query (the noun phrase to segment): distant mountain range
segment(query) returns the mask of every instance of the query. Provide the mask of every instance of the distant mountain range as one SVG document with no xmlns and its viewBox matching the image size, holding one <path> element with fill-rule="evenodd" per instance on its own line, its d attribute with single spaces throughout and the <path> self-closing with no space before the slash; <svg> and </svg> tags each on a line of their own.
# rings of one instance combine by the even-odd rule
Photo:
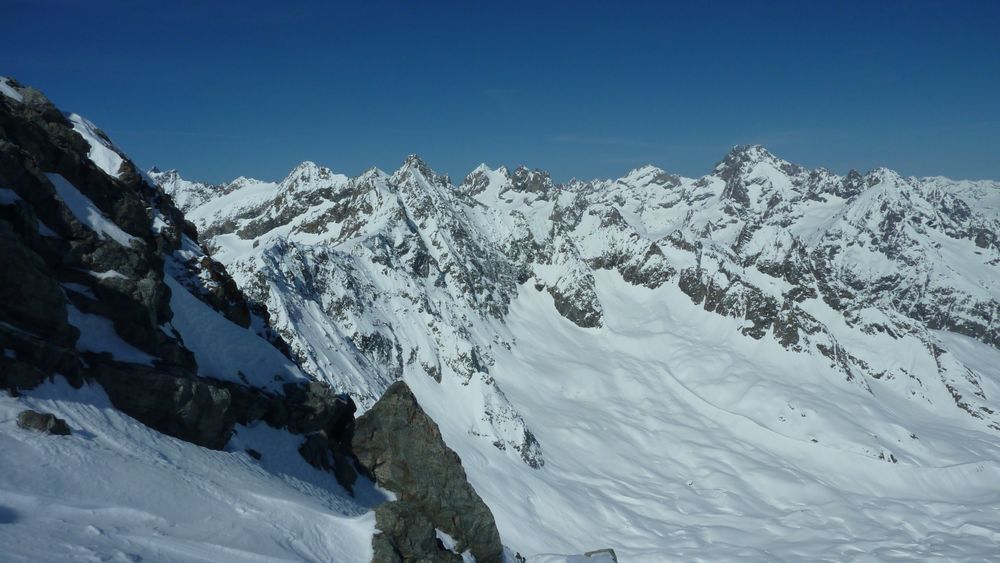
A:
<svg viewBox="0 0 1000 563">
<path fill-rule="evenodd" d="M 911 467 L 934 467 L 991 458 L 1000 435 L 1000 381 L 992 362 L 1000 358 L 1000 182 L 903 177 L 885 168 L 843 176 L 786 162 L 759 146 L 736 146 L 708 175 L 692 180 L 647 165 L 615 180 L 553 182 L 545 171 L 479 166 L 457 185 L 413 155 L 391 174 L 374 168 L 354 179 L 306 161 L 278 183 L 241 178 L 219 186 L 187 181 L 176 170 L 150 174 L 196 226 L 212 256 L 224 264 L 250 300 L 269 310 L 274 326 L 306 373 L 352 393 L 364 409 L 395 379 L 405 378 L 444 427 L 446 438 L 467 460 L 507 456 L 535 470 L 547 487 L 553 450 L 564 448 L 551 427 L 596 415 L 616 420 L 604 433 L 588 434 L 597 449 L 651 423 L 642 416 L 660 412 L 669 401 L 646 396 L 656 387 L 647 382 L 625 392 L 613 386 L 605 400 L 639 417 L 631 421 L 597 403 L 577 411 L 566 398 L 587 392 L 580 370 L 596 378 L 655 380 L 666 370 L 699 397 L 756 429 L 737 450 L 791 439 L 796 455 L 841 452 L 837 459 L 851 475 L 868 460 Z M 526 528 L 514 537 L 536 538 L 538 525 L 521 523 L 518 490 L 530 497 L 532 487 L 501 481 L 491 461 L 469 475 L 496 513 L 501 530 Z M 614 506 L 591 507 L 599 522 L 571 529 L 549 521 L 551 536 L 585 539 L 594 531 L 628 525 Z M 939 433 L 943 420 L 976 434 L 977 454 L 952 454 L 956 442 Z M 555 521 L 595 484 L 578 474 L 576 497 L 552 501 Z M 648 470 L 647 454 L 640 448 L 618 461 L 625 474 Z M 658 485 L 627 482 L 625 497 L 655 495 Z M 510 322 L 511 310 L 526 305 L 543 323 Z M 580 468 L 597 451 L 582 446 L 567 463 Z M 649 541 L 662 522 L 654 518 L 631 541 Z M 642 445 L 659 449 L 689 438 L 673 434 Z M 683 317 L 683 333 L 666 318 L 649 316 L 658 309 Z M 744 471 L 729 450 L 713 461 Z M 554 394 L 545 395 L 538 378 L 559 378 Z M 595 355 L 588 338 L 619 343 Z M 512 398 L 538 395 L 542 406 Z M 797 480 L 824 480 L 818 469 Z M 760 452 L 781 467 L 781 453 Z M 684 468 L 688 475 L 709 471 L 701 465 Z M 624 375 L 613 367 L 621 360 L 629 366 Z M 684 432 L 709 432 L 695 425 Z M 539 346 L 546 357 L 530 355 Z"/>
</svg>

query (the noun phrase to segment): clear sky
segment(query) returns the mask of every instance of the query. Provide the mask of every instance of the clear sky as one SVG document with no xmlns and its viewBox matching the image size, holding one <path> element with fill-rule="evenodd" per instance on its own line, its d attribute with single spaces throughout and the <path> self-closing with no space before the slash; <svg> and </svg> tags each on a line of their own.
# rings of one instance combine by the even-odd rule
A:
<svg viewBox="0 0 1000 563">
<path fill-rule="evenodd" d="M 458 180 L 482 161 L 492 166 L 521 164 L 550 170 L 555 179 L 617 177 L 646 162 L 693 177 L 706 173 L 734 144 L 761 143 L 786 160 L 843 171 L 886 165 L 905 174 L 1000 179 L 1000 2 L 836 1 L 547 2 L 345 2 L 0 0 L 0 72 L 45 91 L 61 108 L 89 116 L 144 167 L 178 168 L 188 178 L 219 182 L 241 175 L 278 180 L 300 161 L 312 160 L 352 176 L 374 165 L 391 172 L 409 153 L 419 153 L 434 168 Z"/>
</svg>

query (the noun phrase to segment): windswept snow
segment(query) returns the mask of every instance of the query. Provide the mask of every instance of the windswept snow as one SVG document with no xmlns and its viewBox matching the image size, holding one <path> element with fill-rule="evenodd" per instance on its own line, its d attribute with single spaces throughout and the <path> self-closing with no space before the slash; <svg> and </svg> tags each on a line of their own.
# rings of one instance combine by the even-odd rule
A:
<svg viewBox="0 0 1000 563">
<path fill-rule="evenodd" d="M 116 361 L 153 365 L 154 358 L 124 341 L 117 333 L 111 320 L 101 316 L 88 314 L 82 312 L 72 305 L 67 305 L 68 317 L 68 322 L 80 330 L 80 336 L 75 347 L 80 350 L 111 354 Z M 85 286 L 79 286 L 84 290 L 89 291 Z M 72 288 L 72 284 L 64 284 Z"/>
<path fill-rule="evenodd" d="M 75 131 L 83 137 L 90 146 L 89 157 L 93 163 L 111 177 L 118 178 L 121 165 L 124 160 L 119 151 L 93 123 L 77 114 L 72 113 L 67 115 Z"/>
<path fill-rule="evenodd" d="M 130 246 L 132 242 L 138 240 L 124 231 L 104 214 L 93 202 L 61 175 L 53 173 L 45 174 L 56 189 L 57 196 L 62 200 L 77 219 L 97 233 L 102 238 L 109 238 L 126 247 Z"/>
<path fill-rule="evenodd" d="M 171 292 L 171 308 L 174 314 L 171 325 L 180 335 L 184 345 L 194 353 L 201 376 L 244 383 L 272 390 L 280 390 L 285 382 L 302 381 L 307 379 L 296 366 L 268 342 L 253 332 L 234 324 L 194 296 L 170 275 L 165 275 L 164 279 Z"/>
<path fill-rule="evenodd" d="M 614 548 L 622 562 L 749 560 L 781 561 L 942 559 L 981 560 L 995 557 L 1000 535 L 1000 444 L 991 433 L 957 410 L 943 411 L 886 391 L 878 398 L 847 382 L 823 361 L 738 335 L 734 320 L 707 313 L 674 288 L 646 289 L 625 285 L 614 273 L 598 275 L 597 292 L 609 305 L 604 329 L 583 330 L 556 314 L 549 296 L 524 285 L 508 321 L 518 345 L 499 355 L 492 373 L 533 429 L 546 454 L 546 466 L 540 471 L 482 449 L 455 424 L 447 394 L 422 389 L 421 401 L 441 427 L 447 442 L 459 452 L 472 482 L 494 513 L 503 539 L 526 555 Z M 869 453 L 890 450 L 899 461 L 880 460 Z M 987 346 L 983 360 L 1000 361 L 1000 353 Z M 537 556 L 528 561 L 564 561 L 553 556 Z M 967 338 L 970 353 L 982 344 Z"/>
<path fill-rule="evenodd" d="M 367 503 L 351 498 L 329 474 L 310 467 L 296 451 L 303 439 L 262 425 L 240 429 L 227 451 L 212 451 L 158 433 L 114 409 L 101 389 L 91 385 L 75 391 L 60 376 L 54 381 L 15 399 L 0 394 L 0 446 L 5 464 L 0 474 L 0 542 L 3 561 L 33 563 L 62 561 L 253 562 L 322 561 L 353 563 L 371 560 L 375 518 Z M 52 413 L 66 420 L 74 433 L 69 436 L 49 436 L 16 427 L 16 413 L 28 408 Z M 250 457 L 243 448 L 252 448 L 262 454 L 260 462 Z"/>
<path fill-rule="evenodd" d="M 0 76 L 0 93 L 18 102 L 23 102 L 23 95 L 15 89 L 9 82 L 9 78 Z"/>
</svg>

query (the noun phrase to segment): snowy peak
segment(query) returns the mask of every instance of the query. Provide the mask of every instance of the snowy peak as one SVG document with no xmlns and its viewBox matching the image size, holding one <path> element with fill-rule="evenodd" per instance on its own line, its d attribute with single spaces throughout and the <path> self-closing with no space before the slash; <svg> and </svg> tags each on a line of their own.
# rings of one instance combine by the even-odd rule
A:
<svg viewBox="0 0 1000 563">
<path fill-rule="evenodd" d="M 714 170 L 721 175 L 725 176 L 753 166 L 759 163 L 764 162 L 771 164 L 778 168 L 785 162 L 775 156 L 761 145 L 753 144 L 755 145 L 740 145 L 734 146 L 730 152 L 717 164 Z"/>
<path fill-rule="evenodd" d="M 901 189 L 909 187 L 909 182 L 901 176 L 895 171 L 885 167 L 879 167 L 870 171 L 865 177 L 865 184 L 869 187 L 880 187 L 888 189 Z"/>
<path fill-rule="evenodd" d="M 393 178 L 398 182 L 402 182 L 409 178 L 417 182 L 423 181 L 438 186 L 450 186 L 450 179 L 445 175 L 438 175 L 418 154 L 410 154 L 404 161 L 401 167 L 393 174 Z"/>
<path fill-rule="evenodd" d="M 510 176 L 513 190 L 519 192 L 526 193 L 545 194 L 551 192 L 555 187 L 548 172 L 543 170 L 530 170 L 523 165 L 516 168 Z"/>
<path fill-rule="evenodd" d="M 647 165 L 631 170 L 628 174 L 616 183 L 642 187 L 654 185 L 664 188 L 673 188 L 681 185 L 681 179 L 678 175 L 669 174 L 665 171 L 653 165 Z"/>
<path fill-rule="evenodd" d="M 279 184 L 281 190 L 289 192 L 300 190 L 309 190 L 334 187 L 347 183 L 348 179 L 345 175 L 335 173 L 330 169 L 310 161 L 304 161 L 295 167 Z"/>
<path fill-rule="evenodd" d="M 502 166 L 494 170 L 484 163 L 478 166 L 466 176 L 457 189 L 459 193 L 473 197 L 477 197 L 487 192 L 493 194 L 493 200 L 501 193 L 510 187 L 510 175 L 506 167 Z"/>
</svg>

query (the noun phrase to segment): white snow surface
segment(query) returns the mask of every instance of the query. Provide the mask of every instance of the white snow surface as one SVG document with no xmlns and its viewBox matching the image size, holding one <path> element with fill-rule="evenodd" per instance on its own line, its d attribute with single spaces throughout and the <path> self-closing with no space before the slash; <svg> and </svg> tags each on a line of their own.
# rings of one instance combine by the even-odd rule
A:
<svg viewBox="0 0 1000 563">
<path fill-rule="evenodd" d="M 10 84 L 8 78 L 0 76 L 0 94 L 1 94 L 18 102 L 22 102 L 23 98 L 22 94 Z"/>
<path fill-rule="evenodd" d="M 570 553 L 612 547 L 622 561 L 705 561 L 984 560 L 994 557 L 1000 536 L 1000 489 L 1000 444 L 994 434 L 957 410 L 948 411 L 887 391 L 874 396 L 846 381 L 823 361 L 738 335 L 733 319 L 708 315 L 675 288 L 631 288 L 611 273 L 598 277 L 597 292 L 609 305 L 606 326 L 598 330 L 581 329 L 555 313 L 549 296 L 523 285 L 508 321 L 518 345 L 500 355 L 491 371 L 540 441 L 547 463 L 541 471 L 490 451 L 465 434 L 444 389 L 435 395 L 432 384 L 418 386 L 422 404 L 441 427 L 448 444 L 459 452 L 471 481 L 494 512 L 503 541 L 525 554 Z M 1000 365 L 1000 351 L 973 341 L 980 361 Z M 894 452 L 898 464 L 871 456 L 879 450 Z M 1000 392 L 995 371 L 988 393 Z M 561 560 L 541 555 L 528 561 Z"/>
<path fill-rule="evenodd" d="M 138 240 L 124 231 L 110 219 L 86 196 L 61 175 L 53 173 L 45 174 L 55 188 L 57 194 L 77 219 L 94 231 L 102 238 L 109 238 L 126 247 L 130 246 L 132 242 Z"/>
<path fill-rule="evenodd" d="M 118 179 L 120 168 L 125 159 L 122 154 L 100 130 L 90 121 L 75 113 L 71 113 L 66 116 L 70 121 L 74 130 L 84 138 L 90 146 L 89 157 L 94 164 L 108 175 Z"/>
<path fill-rule="evenodd" d="M 200 376 L 243 383 L 280 392 L 283 383 L 308 380 L 297 367 L 268 342 L 256 334 L 233 323 L 194 296 L 168 273 L 163 279 L 171 291 L 170 305 L 174 315 L 170 326 L 178 332 L 184 345 L 195 354 Z"/>
<path fill-rule="evenodd" d="M 241 427 L 227 451 L 213 451 L 162 435 L 114 409 L 99 386 L 86 386 L 76 391 L 60 377 L 16 399 L 0 394 L 0 446 L 4 466 L 0 474 L 0 542 L 4 562 L 51 563 L 64 561 L 249 562 L 327 561 L 351 563 L 371 560 L 374 516 L 365 501 L 351 498 L 329 474 L 312 468 L 296 452 L 303 438 L 264 426 Z M 64 418 L 74 434 L 67 436 L 50 436 L 17 427 L 15 419 L 19 411 L 29 408 Z M 243 450 L 250 447 L 264 455 L 258 462 Z"/>
<path fill-rule="evenodd" d="M 102 316 L 83 313 L 73 305 L 67 304 L 68 322 L 80 330 L 80 336 L 76 344 L 78 350 L 102 353 L 110 353 L 115 360 L 119 361 L 149 365 L 153 365 L 154 358 L 124 341 L 117 333 L 111 320 Z M 89 288 L 80 285 L 89 293 Z M 71 284 L 63 284 L 68 286 L 72 289 Z"/>
</svg>

